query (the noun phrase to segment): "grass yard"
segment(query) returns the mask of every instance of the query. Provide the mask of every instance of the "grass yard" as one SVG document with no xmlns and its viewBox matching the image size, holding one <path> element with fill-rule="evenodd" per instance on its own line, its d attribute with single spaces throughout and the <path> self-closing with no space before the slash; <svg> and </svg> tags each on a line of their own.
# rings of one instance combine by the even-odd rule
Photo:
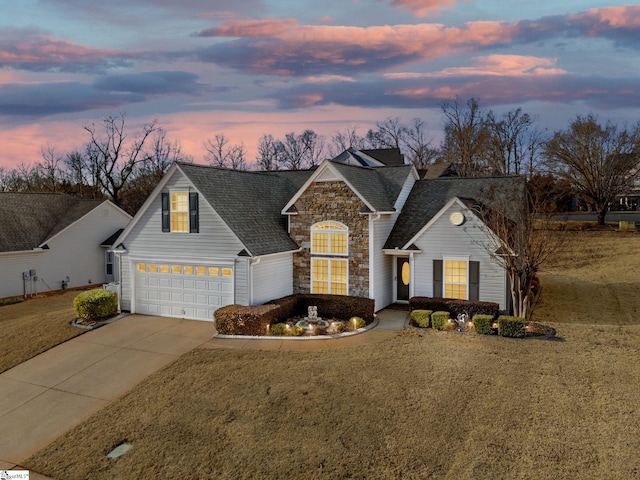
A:
<svg viewBox="0 0 640 480">
<path fill-rule="evenodd" d="M 19 303 L 0 307 L 0 341 L 3 353 L 0 357 L 0 373 L 13 367 L 67 340 L 83 333 L 81 329 L 71 326 L 70 322 L 74 316 L 73 299 L 79 292 L 75 291 L 68 291 L 61 294 L 40 297 Z"/>
<path fill-rule="evenodd" d="M 569 249 L 542 275 L 543 299 L 536 313 L 536 320 L 553 325 L 559 337 L 554 340 L 520 340 L 432 331 L 406 331 L 380 343 L 306 352 L 195 349 L 149 379 L 26 461 L 25 467 L 60 480 L 132 478 L 264 479 L 268 478 L 351 479 L 579 479 L 592 478 L 625 479 L 640 478 L 640 412 L 637 405 L 640 370 L 640 333 L 638 284 L 640 280 L 640 235 L 577 231 Z M 107 459 L 105 454 L 124 440 L 134 447 L 119 459 Z"/>
</svg>

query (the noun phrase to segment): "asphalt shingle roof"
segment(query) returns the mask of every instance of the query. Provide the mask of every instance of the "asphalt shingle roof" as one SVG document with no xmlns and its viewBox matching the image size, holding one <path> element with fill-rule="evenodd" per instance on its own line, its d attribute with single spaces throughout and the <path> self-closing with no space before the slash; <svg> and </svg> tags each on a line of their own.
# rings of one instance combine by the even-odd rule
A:
<svg viewBox="0 0 640 480">
<path fill-rule="evenodd" d="M 287 233 L 287 219 L 280 211 L 312 174 L 310 170 L 300 171 L 250 172 L 188 164 L 180 164 L 180 168 L 249 251 L 251 255 L 256 256 L 279 252 L 295 250 L 299 248 Z"/>
<path fill-rule="evenodd" d="M 502 193 L 524 192 L 524 183 L 522 177 L 477 177 L 469 178 L 451 177 L 418 181 L 414 186 L 385 245 L 385 249 L 403 248 L 452 198 L 457 197 L 465 200 L 465 204 L 471 201 L 481 202 L 490 208 L 491 204 L 487 199 L 488 194 L 496 196 Z"/>
<path fill-rule="evenodd" d="M 394 206 L 405 180 L 410 174 L 412 167 L 407 165 L 403 166 L 387 167 L 364 167 L 349 165 L 337 162 L 331 162 L 338 171 L 369 204 L 374 207 L 375 211 L 386 212 L 394 211 Z"/>
<path fill-rule="evenodd" d="M 31 250 L 41 245 L 48 239 L 52 237 L 82 217 L 101 204 L 105 200 L 83 200 L 60 194 L 21 193 L 3 192 L 0 195 L 0 252 L 5 252 Z"/>
</svg>

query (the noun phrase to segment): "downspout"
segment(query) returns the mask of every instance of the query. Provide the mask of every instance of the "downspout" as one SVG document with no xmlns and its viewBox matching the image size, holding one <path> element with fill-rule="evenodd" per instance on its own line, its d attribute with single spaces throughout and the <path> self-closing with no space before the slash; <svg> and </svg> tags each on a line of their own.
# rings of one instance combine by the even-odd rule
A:
<svg viewBox="0 0 640 480">
<path fill-rule="evenodd" d="M 414 293 L 415 279 L 414 258 L 414 253 L 410 251 L 409 256 L 410 275 L 409 296 L 409 300 L 410 300 Z"/>
<path fill-rule="evenodd" d="M 376 256 L 375 247 L 375 238 L 373 225 L 375 221 L 381 219 L 381 213 L 377 213 L 374 215 L 369 215 L 369 298 L 375 300 L 375 270 L 376 264 L 375 260 Z M 375 310 L 375 303 L 374 308 Z"/>
</svg>

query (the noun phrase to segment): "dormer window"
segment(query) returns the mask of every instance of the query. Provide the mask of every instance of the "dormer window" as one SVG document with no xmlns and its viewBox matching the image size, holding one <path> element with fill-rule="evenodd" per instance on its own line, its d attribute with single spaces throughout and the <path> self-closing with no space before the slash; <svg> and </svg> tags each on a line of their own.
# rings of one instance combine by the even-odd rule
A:
<svg viewBox="0 0 640 480">
<path fill-rule="evenodd" d="M 162 231 L 176 233 L 199 233 L 199 219 L 198 196 L 197 192 L 181 191 L 172 191 L 170 192 L 163 192 L 161 197 L 162 205 Z"/>
</svg>

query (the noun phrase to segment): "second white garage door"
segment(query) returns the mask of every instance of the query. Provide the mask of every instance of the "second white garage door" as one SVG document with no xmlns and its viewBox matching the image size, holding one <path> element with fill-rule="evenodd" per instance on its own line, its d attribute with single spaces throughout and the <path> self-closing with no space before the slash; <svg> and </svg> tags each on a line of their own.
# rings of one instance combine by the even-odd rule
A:
<svg viewBox="0 0 640 480">
<path fill-rule="evenodd" d="M 144 314 L 213 321 L 213 314 L 217 308 L 234 303 L 234 274 L 232 266 L 176 263 L 144 262 L 136 261 L 134 265 L 135 299 L 135 312 Z"/>
</svg>

